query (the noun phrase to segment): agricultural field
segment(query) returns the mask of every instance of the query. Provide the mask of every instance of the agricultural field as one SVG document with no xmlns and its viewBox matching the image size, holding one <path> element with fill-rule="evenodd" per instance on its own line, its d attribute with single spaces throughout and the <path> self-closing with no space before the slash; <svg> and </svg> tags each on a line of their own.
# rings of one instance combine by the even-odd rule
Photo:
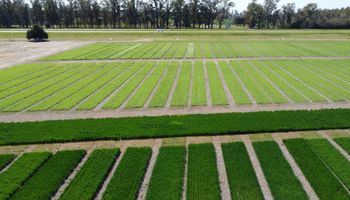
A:
<svg viewBox="0 0 350 200">
<path fill-rule="evenodd" d="M 201 62 L 179 61 L 116 62 L 92 63 L 42 63 L 26 64 L 4 70 L 0 75 L 2 82 L 0 86 L 0 112 L 46 111 L 119 110 L 171 107 L 194 107 L 229 106 L 234 107 L 254 105 L 285 104 L 291 105 L 300 104 L 346 102 L 350 101 L 350 61 L 346 59 L 332 60 L 275 60 L 205 61 Z"/>
<path fill-rule="evenodd" d="M 336 130 L 332 131 L 308 132 L 300 132 L 280 134 L 260 134 L 253 136 L 244 135 L 240 137 L 218 136 L 213 144 L 214 138 L 203 137 L 195 140 L 187 138 L 167 139 L 160 140 L 160 146 L 146 140 L 133 143 L 126 141 L 105 141 L 93 143 L 81 143 L 58 146 L 54 144 L 35 145 L 24 153 L 19 152 L 13 153 L 14 149 L 6 146 L 1 147 L 1 158 L 8 157 L 12 158 L 0 173 L 0 199 L 136 199 L 192 199 L 270 199 L 308 199 L 312 198 L 323 199 L 350 199 L 349 189 L 350 165 L 349 155 L 343 153 L 350 141 L 350 130 Z"/>
<path fill-rule="evenodd" d="M 215 58 L 219 59 L 230 58 L 255 58 L 278 57 L 313 57 L 350 56 L 350 42 L 346 41 L 243 41 L 235 41 L 237 42 L 217 43 L 214 42 L 210 43 L 169 43 L 165 42 L 159 43 L 110 43 L 104 42 L 96 43 L 79 48 L 67 51 L 46 57 L 42 60 L 105 60 L 128 59 L 197 59 L 204 58 L 211 59 Z"/>
</svg>

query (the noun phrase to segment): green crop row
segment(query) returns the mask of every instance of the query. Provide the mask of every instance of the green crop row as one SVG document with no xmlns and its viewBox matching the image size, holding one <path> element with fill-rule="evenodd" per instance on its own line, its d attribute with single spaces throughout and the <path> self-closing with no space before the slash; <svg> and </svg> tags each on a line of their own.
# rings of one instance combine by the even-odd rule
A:
<svg viewBox="0 0 350 200">
<path fill-rule="evenodd" d="M 4 169 L 10 162 L 14 160 L 16 156 L 12 154 L 4 154 L 0 155 L 0 171 Z"/>
<path fill-rule="evenodd" d="M 176 200 L 181 199 L 182 195 L 182 187 L 184 174 L 185 164 L 185 147 L 161 147 L 159 153 L 156 163 L 153 170 L 149 186 L 146 197 L 147 200 L 161 200 L 165 199 L 170 200 Z"/>
<path fill-rule="evenodd" d="M 119 149 L 98 149 L 91 153 L 91 154 L 86 162 L 66 189 L 60 198 L 60 200 L 80 199 L 81 200 L 89 200 L 94 198 L 101 187 L 104 181 L 118 156 L 120 152 Z"/>
<path fill-rule="evenodd" d="M 170 67 L 169 65 L 168 70 L 164 77 L 161 81 L 158 88 L 153 97 L 151 101 L 149 106 L 152 107 L 164 107 L 166 103 L 171 89 L 173 85 L 174 80 L 175 80 L 178 69 L 178 63 L 169 63 Z"/>
<path fill-rule="evenodd" d="M 314 151 L 315 151 L 328 167 L 332 168 L 331 169 L 343 183 L 349 190 L 350 188 L 350 162 L 336 149 L 325 139 L 315 139 L 311 140 L 306 140 L 310 145 Z"/>
<path fill-rule="evenodd" d="M 237 200 L 253 199 L 258 200 L 262 200 L 263 196 L 259 185 L 251 162 L 247 150 L 242 142 L 236 142 L 234 143 L 222 144 L 222 149 L 226 170 L 228 180 L 232 199 Z"/>
<path fill-rule="evenodd" d="M 251 113 L 232 113 L 196 115 L 174 116 L 142 117 L 115 118 L 99 119 L 83 119 L 71 120 L 16 123 L 0 123 L 0 145 L 11 144 L 37 143 L 52 142 L 77 141 L 103 139 L 121 139 L 154 138 L 165 137 L 211 135 L 234 134 L 248 133 L 271 132 L 298 131 L 306 130 L 339 129 L 350 128 L 350 123 L 349 119 L 350 113 L 350 109 L 325 109 L 309 111 L 304 110 L 294 111 L 255 112 Z"/>
<path fill-rule="evenodd" d="M 32 200 L 43 199 L 50 199 L 55 193 L 61 185 L 70 174 L 85 154 L 85 151 L 81 150 L 76 150 L 74 151 L 59 151 L 54 155 L 41 167 L 38 170 L 11 198 L 15 200 L 17 199 L 21 200 L 22 199 Z"/>
<path fill-rule="evenodd" d="M 174 92 L 171 104 L 173 106 L 188 106 L 189 92 L 191 77 L 192 67 L 192 63 L 188 62 L 183 62 L 181 68 L 180 75 L 177 81 L 176 88 Z"/>
<path fill-rule="evenodd" d="M 349 154 L 350 154 L 350 138 L 335 138 L 334 140 Z"/>
<path fill-rule="evenodd" d="M 339 200 L 344 199 L 350 199 L 350 197 L 347 191 L 322 161 L 315 151 L 309 146 L 305 140 L 301 139 L 292 139 L 283 141 L 292 155 L 305 176 L 321 200 L 322 199 L 335 199 Z"/>
<path fill-rule="evenodd" d="M 219 71 L 218 73 L 216 63 L 212 62 L 207 62 L 206 65 L 207 69 L 209 86 L 210 90 L 210 93 L 213 105 L 227 105 L 228 103 L 227 97 L 224 90 L 223 85 L 223 83 L 220 76 L 219 75 Z"/>
<path fill-rule="evenodd" d="M 16 190 L 34 173 L 51 155 L 50 153 L 25 153 L 15 161 L 11 167 L 5 171 L 0 174 L 0 199 L 3 200 L 9 199 L 9 197 L 13 195 Z"/>
<path fill-rule="evenodd" d="M 188 148 L 188 164 L 187 187 L 187 193 L 186 195 L 188 200 L 199 199 L 210 199 L 212 200 L 217 199 L 221 199 L 219 182 L 217 169 L 216 164 L 216 156 L 213 144 L 205 144 L 195 145 L 191 144 Z"/>
<path fill-rule="evenodd" d="M 275 199 L 283 199 L 288 200 L 299 199 L 303 199 L 307 200 L 308 198 L 302 186 L 294 174 L 290 166 L 276 143 L 271 141 L 265 142 L 254 142 L 253 145 L 258 158 L 262 167 L 263 171 L 272 193 Z"/>
<path fill-rule="evenodd" d="M 202 67 L 202 63 L 196 62 L 194 65 L 192 79 L 192 93 L 191 106 L 202 106 L 207 105 L 207 99 L 206 92 L 205 81 L 204 68 Z"/>
<path fill-rule="evenodd" d="M 149 160 L 151 156 L 151 148 L 128 148 L 125 153 L 122 159 L 105 192 L 102 199 L 107 200 L 111 199 L 132 200 L 136 199 L 138 194 L 139 189 L 142 183 L 143 177 L 146 171 Z"/>
<path fill-rule="evenodd" d="M 128 83 L 118 91 L 118 93 L 113 96 L 102 108 L 105 109 L 114 109 L 120 107 L 122 104 L 129 96 L 134 90 L 145 78 L 151 71 L 155 67 L 154 64 L 150 63 L 146 63 L 142 68 L 142 69 L 138 71 L 136 75 L 130 79 Z"/>
</svg>

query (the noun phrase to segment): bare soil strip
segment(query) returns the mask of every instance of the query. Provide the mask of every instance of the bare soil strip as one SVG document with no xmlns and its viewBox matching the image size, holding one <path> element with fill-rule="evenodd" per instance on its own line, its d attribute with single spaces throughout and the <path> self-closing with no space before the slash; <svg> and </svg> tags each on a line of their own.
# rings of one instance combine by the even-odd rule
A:
<svg viewBox="0 0 350 200">
<path fill-rule="evenodd" d="M 241 137 L 243 141 L 247 150 L 251 161 L 257 178 L 262 192 L 265 200 L 272 200 L 274 199 L 271 192 L 268 184 L 265 177 L 263 172 L 261 166 L 254 149 L 250 139 L 248 135 L 245 135 Z"/>
<path fill-rule="evenodd" d="M 217 166 L 219 178 L 221 194 L 221 199 L 227 200 L 231 200 L 231 194 L 228 181 L 225 165 L 221 145 L 220 137 L 213 137 L 213 142 L 215 149 L 217 162 Z"/>
<path fill-rule="evenodd" d="M 176 88 L 177 86 L 178 81 L 181 73 L 182 67 L 182 62 L 179 63 L 181 64 L 179 64 L 176 76 L 171 89 L 166 103 L 165 108 L 170 108 L 172 99 Z"/>
<path fill-rule="evenodd" d="M 166 68 L 163 72 L 161 76 L 156 84 L 148 98 L 145 103 L 143 107 L 144 108 L 148 108 L 156 92 L 159 87 L 161 82 L 167 73 L 169 69 L 170 65 L 170 62 L 169 62 L 167 67 Z"/>
<path fill-rule="evenodd" d="M 339 145 L 332 139 L 330 135 L 323 131 L 319 131 L 320 135 L 322 136 L 330 142 L 344 157 L 350 162 L 350 155 Z"/>
<path fill-rule="evenodd" d="M 103 184 L 100 190 L 97 195 L 96 194 L 95 200 L 102 200 L 103 195 L 107 188 L 116 170 L 122 159 L 128 145 L 126 142 L 125 145 L 121 146 L 120 149 L 120 154 L 112 168 Z"/>
<path fill-rule="evenodd" d="M 305 86 L 319 95 L 327 101 L 330 102 L 332 102 L 332 100 L 331 100 L 323 94 L 314 88 L 303 81 L 299 78 L 294 75 L 287 70 L 283 68 L 278 66 L 279 68 L 280 69 L 296 80 L 298 81 Z"/>
<path fill-rule="evenodd" d="M 208 72 L 207 68 L 205 58 L 205 60 L 203 60 L 204 73 L 205 83 L 206 94 L 207 100 L 207 105 L 208 107 L 212 107 L 212 102 L 210 88 L 209 83 Z"/>
<path fill-rule="evenodd" d="M 292 169 L 292 170 L 294 174 L 298 179 L 303 187 L 304 190 L 308 196 L 310 200 L 318 200 L 319 198 L 316 193 L 313 189 L 301 170 L 292 156 L 289 152 L 282 140 L 275 135 L 277 134 L 272 134 L 273 137 L 278 145 L 284 156 L 287 161 Z"/>
<path fill-rule="evenodd" d="M 69 176 L 65 181 L 60 187 L 57 191 L 55 195 L 52 198 L 51 196 L 51 200 L 58 200 L 61 196 L 65 190 L 81 169 L 88 159 L 91 154 L 92 150 L 89 150 L 81 161 Z"/>
<path fill-rule="evenodd" d="M 340 108 L 345 109 L 350 109 L 350 102 L 340 102 L 332 103 L 324 102 L 322 103 L 309 103 L 287 104 L 263 104 L 255 106 L 249 105 L 243 105 L 230 107 L 228 106 L 214 106 L 210 107 L 204 106 L 169 108 L 159 108 L 137 109 L 113 110 L 106 110 L 74 111 L 54 111 L 22 112 L 6 112 L 0 113 L 0 122 L 15 122 L 38 121 L 56 120 L 75 119 L 82 119 L 115 118 L 129 117 L 152 116 L 170 116 L 177 115 L 200 114 L 227 113 L 237 112 L 238 113 L 250 112 L 269 111 L 292 110 L 309 110 L 332 109 Z"/>
<path fill-rule="evenodd" d="M 146 195 L 151 177 L 159 152 L 160 146 L 161 148 L 162 140 L 160 139 L 156 139 L 154 142 L 152 149 L 152 155 L 143 180 L 138 196 L 137 200 L 144 200 L 146 197 Z"/>
<path fill-rule="evenodd" d="M 182 195 L 182 200 L 186 200 L 187 189 L 187 185 L 188 169 L 188 153 L 189 139 L 190 138 L 186 137 L 186 146 L 185 163 L 185 168 L 183 180 Z"/>
<path fill-rule="evenodd" d="M 141 66 L 136 72 L 132 75 L 117 88 L 110 94 L 101 102 L 96 106 L 94 110 L 97 111 L 97 110 L 101 110 L 102 108 L 105 104 L 106 103 L 122 89 L 127 83 L 137 75 L 142 68 Z"/>
<path fill-rule="evenodd" d="M 219 74 L 223 87 L 224 90 L 228 101 L 229 106 L 234 106 L 236 104 L 234 99 L 228 87 L 226 80 L 225 80 L 222 72 L 217 61 L 215 61 L 216 68 Z"/>
<path fill-rule="evenodd" d="M 242 87 L 244 91 L 248 97 L 251 103 L 256 106 L 257 104 L 256 100 L 254 98 L 249 91 L 241 79 L 236 72 L 233 67 L 229 62 L 228 60 L 227 63 L 229 66 L 231 71 L 238 81 Z"/>
<path fill-rule="evenodd" d="M 261 70 L 252 63 L 249 63 L 259 74 L 273 86 L 289 103 L 294 103 L 294 101 L 287 95 L 286 95 L 284 91 L 280 89 L 276 84 L 275 86 L 275 83 L 268 78 L 265 74 L 261 72 Z"/>
<path fill-rule="evenodd" d="M 302 96 L 310 103 L 312 103 L 312 100 L 306 96 L 305 95 L 286 80 L 281 77 L 280 76 L 280 75 L 270 68 L 268 65 L 264 64 L 264 67 L 265 65 L 267 69 L 274 74 L 281 80 L 285 83 L 290 87 L 292 88 L 298 93 Z"/>
<path fill-rule="evenodd" d="M 63 63 L 61 64 L 68 63 L 76 62 L 79 63 L 87 63 L 92 62 L 96 63 L 107 62 L 137 62 L 154 61 L 152 62 L 159 61 L 199 61 L 204 59 L 202 58 L 161 58 L 157 59 L 153 58 L 145 59 L 105 59 L 93 60 L 95 59 L 87 60 L 60 60 L 46 61 L 42 60 L 37 62 L 46 63 Z M 346 60 L 350 59 L 350 56 L 330 57 L 323 56 L 318 57 L 316 56 L 304 57 L 306 56 L 302 56 L 300 57 L 254 57 L 226 58 L 205 58 L 206 61 L 231 61 L 262 60 L 314 60 L 337 60 L 339 59 Z"/>
</svg>

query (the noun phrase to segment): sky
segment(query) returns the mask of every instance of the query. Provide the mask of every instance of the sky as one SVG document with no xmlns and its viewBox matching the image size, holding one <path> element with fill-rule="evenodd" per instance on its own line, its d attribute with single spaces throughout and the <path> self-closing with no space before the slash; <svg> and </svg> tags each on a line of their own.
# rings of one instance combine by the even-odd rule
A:
<svg viewBox="0 0 350 200">
<path fill-rule="evenodd" d="M 345 7 L 350 6 L 350 0 L 280 0 L 279 5 L 279 7 L 284 4 L 291 3 L 295 3 L 297 8 L 301 8 L 305 6 L 306 4 L 311 3 L 317 3 L 320 9 L 321 8 L 328 8 L 328 9 Z M 235 6 L 234 10 L 236 10 L 240 12 L 245 10 L 247 7 L 247 5 L 252 1 L 250 0 L 233 0 L 233 3 L 234 1 L 236 6 Z M 259 3 L 263 3 L 265 1 L 263 0 L 258 0 Z"/>
</svg>

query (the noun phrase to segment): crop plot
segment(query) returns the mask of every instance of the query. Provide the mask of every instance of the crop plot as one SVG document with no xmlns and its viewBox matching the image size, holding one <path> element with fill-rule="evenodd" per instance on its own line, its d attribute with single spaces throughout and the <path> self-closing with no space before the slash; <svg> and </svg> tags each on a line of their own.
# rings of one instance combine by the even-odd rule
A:
<svg viewBox="0 0 350 200">
<path fill-rule="evenodd" d="M 47 57 L 45 60 L 84 60 L 88 59 L 92 60 L 105 59 L 138 59 L 161 58 L 174 58 L 179 59 L 196 57 L 197 58 L 205 57 L 208 58 L 226 58 L 249 57 L 290 57 L 303 56 L 307 57 L 314 56 L 349 56 L 349 48 L 339 48 L 339 45 L 343 46 L 350 45 L 348 41 L 337 42 L 339 41 L 308 41 L 304 42 L 296 41 L 254 41 L 238 42 L 222 43 L 137 43 L 97 43 L 76 49 L 71 50 Z"/>
<path fill-rule="evenodd" d="M 0 171 L 6 167 L 9 163 L 15 159 L 15 155 L 9 154 L 2 154 L 4 155 L 0 155 Z"/>
<path fill-rule="evenodd" d="M 258 104 L 290 104 L 324 102 L 345 102 L 350 101 L 350 71 L 347 66 L 350 60 L 305 60 L 301 61 L 291 60 L 272 60 L 268 61 L 212 61 L 200 62 L 180 61 L 158 62 L 154 61 L 134 62 L 128 61 L 122 62 L 102 63 L 33 64 L 23 65 L 4 70 L 1 74 L 4 78 L 0 85 L 0 112 L 41 111 L 50 111 L 118 109 L 162 108 L 170 102 L 170 107 L 180 108 L 184 107 L 207 106 L 210 99 L 213 106 L 224 106 L 229 104 L 228 99 L 232 94 L 235 106 Z M 23 69 L 17 76 L 18 69 Z M 6 78 L 7 73 L 11 80 Z M 227 89 L 224 89 L 226 83 Z"/>
</svg>

